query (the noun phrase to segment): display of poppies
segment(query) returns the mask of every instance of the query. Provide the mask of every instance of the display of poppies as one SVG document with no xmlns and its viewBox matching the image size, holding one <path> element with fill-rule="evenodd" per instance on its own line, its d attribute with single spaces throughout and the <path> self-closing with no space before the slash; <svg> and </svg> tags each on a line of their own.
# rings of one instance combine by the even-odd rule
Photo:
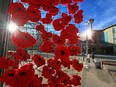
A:
<svg viewBox="0 0 116 87">
<path fill-rule="evenodd" d="M 1 82 L 12 87 L 76 87 L 80 85 L 81 85 L 81 78 L 78 74 L 83 68 L 83 64 L 79 62 L 76 58 L 72 59 L 71 56 L 76 56 L 81 53 L 81 49 L 77 44 L 79 41 L 79 37 L 77 34 L 79 31 L 78 27 L 76 27 L 76 25 L 81 23 L 83 19 L 83 10 L 79 9 L 79 7 L 78 3 L 80 3 L 84 0 L 18 0 L 20 1 L 10 3 L 8 11 L 10 16 L 11 20 L 19 26 L 15 31 L 11 33 L 11 40 L 13 44 L 17 47 L 16 51 L 8 52 L 7 56 L 1 57 L 0 58 L 0 69 L 4 69 L 5 71 L 0 77 L 0 82 Z M 35 29 L 37 33 L 38 31 L 42 39 L 42 43 L 38 48 L 39 50 L 45 54 L 50 55 L 47 53 L 53 53 L 54 55 L 55 56 L 46 59 L 46 57 L 42 56 L 41 53 L 35 54 L 32 55 L 28 53 L 28 48 L 30 48 L 36 45 L 37 45 L 37 41 L 35 37 L 28 32 L 24 31 L 23 27 L 27 25 L 28 21 L 29 22 L 36 24 L 33 28 L 34 29 Z M 46 27 L 50 25 L 51 27 L 52 26 L 53 30 L 58 31 L 61 33 L 59 34 L 54 34 L 48 30 L 50 30 L 51 29 Z M 71 75 L 67 74 L 70 70 L 70 69 L 75 71 L 77 74 L 71 73 Z M 61 10 L 63 6 L 67 7 L 67 12 Z"/>
</svg>

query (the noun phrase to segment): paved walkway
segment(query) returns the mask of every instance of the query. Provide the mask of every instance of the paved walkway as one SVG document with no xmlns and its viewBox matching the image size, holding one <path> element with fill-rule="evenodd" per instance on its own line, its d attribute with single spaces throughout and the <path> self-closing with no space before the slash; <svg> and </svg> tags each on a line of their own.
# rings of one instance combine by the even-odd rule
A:
<svg viewBox="0 0 116 87">
<path fill-rule="evenodd" d="M 109 70 L 97 69 L 96 70 L 95 64 L 91 62 L 92 63 L 89 63 L 85 62 L 85 64 L 84 62 L 85 66 L 82 72 L 82 82 L 81 80 L 82 85 L 79 87 L 116 87 L 116 82 L 111 76 L 108 71 Z"/>
</svg>

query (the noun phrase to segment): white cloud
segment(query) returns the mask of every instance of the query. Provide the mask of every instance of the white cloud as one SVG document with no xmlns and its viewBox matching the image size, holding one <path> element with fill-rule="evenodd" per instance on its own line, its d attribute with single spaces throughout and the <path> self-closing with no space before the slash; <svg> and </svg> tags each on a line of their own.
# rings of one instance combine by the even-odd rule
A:
<svg viewBox="0 0 116 87">
<path fill-rule="evenodd" d="M 102 21 L 97 25 L 93 28 L 95 29 L 102 28 L 106 26 L 107 25 L 112 23 L 112 21 L 116 20 L 116 14 L 115 16 L 111 16 L 108 18 L 105 19 L 107 20 Z"/>
</svg>

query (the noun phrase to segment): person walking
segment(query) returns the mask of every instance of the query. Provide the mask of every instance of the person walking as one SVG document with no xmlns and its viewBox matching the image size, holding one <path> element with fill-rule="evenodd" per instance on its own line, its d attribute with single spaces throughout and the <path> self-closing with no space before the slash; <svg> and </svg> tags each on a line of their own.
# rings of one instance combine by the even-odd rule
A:
<svg viewBox="0 0 116 87">
<path fill-rule="evenodd" d="M 93 51 L 91 56 L 92 58 L 93 63 L 94 61 L 94 52 Z"/>
<path fill-rule="evenodd" d="M 90 54 L 88 54 L 87 57 L 87 62 L 90 63 Z"/>
</svg>

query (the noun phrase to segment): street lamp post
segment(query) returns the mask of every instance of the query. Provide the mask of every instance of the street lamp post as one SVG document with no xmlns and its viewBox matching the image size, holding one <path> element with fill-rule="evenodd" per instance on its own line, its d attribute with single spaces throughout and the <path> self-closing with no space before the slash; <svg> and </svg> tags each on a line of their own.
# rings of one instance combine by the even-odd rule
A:
<svg viewBox="0 0 116 87">
<path fill-rule="evenodd" d="M 87 21 L 86 28 L 86 55 L 88 55 L 88 44 L 89 46 L 88 42 L 89 36 L 91 39 L 91 34 L 93 29 L 92 26 L 93 21 L 94 23 L 94 19 L 90 19 Z M 88 26 L 90 23 L 90 30 L 88 30 Z"/>
</svg>

